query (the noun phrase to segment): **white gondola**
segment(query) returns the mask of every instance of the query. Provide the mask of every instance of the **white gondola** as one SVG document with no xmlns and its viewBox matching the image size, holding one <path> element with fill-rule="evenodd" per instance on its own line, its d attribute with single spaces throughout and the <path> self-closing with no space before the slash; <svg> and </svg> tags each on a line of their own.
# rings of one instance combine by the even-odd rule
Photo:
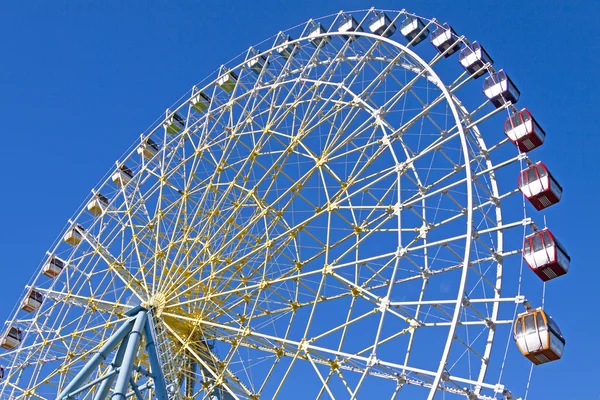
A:
<svg viewBox="0 0 600 400">
<path fill-rule="evenodd" d="M 521 352 L 525 356 L 532 362 L 537 365 L 561 359 L 566 342 L 558 326 L 551 317 L 546 314 L 543 309 L 539 308 L 520 314 L 516 319 L 514 327 L 514 338 Z"/>
<path fill-rule="evenodd" d="M 413 46 L 418 44 L 427 38 L 430 32 L 429 30 L 420 18 L 414 17 L 407 17 L 402 23 L 400 28 L 400 32 Z"/>
<path fill-rule="evenodd" d="M 255 73 L 259 75 L 265 67 L 268 67 L 269 63 L 267 59 L 264 55 L 259 55 L 261 56 L 256 56 L 247 61 L 246 65 L 250 69 Z"/>
<path fill-rule="evenodd" d="M 201 113 L 207 110 L 210 105 L 211 101 L 211 99 L 208 95 L 203 92 L 199 91 L 201 92 L 197 92 L 191 99 L 190 102 L 192 106 L 193 109 L 200 113 Z"/>
<path fill-rule="evenodd" d="M 345 15 L 341 22 L 338 26 L 338 32 L 343 33 L 342 37 L 346 40 L 353 40 L 357 37 L 348 33 L 357 32 L 363 32 L 363 29 L 352 15 Z"/>
<path fill-rule="evenodd" d="M 11 350 L 19 346 L 22 340 L 22 330 L 15 327 L 11 327 L 4 333 L 0 346 L 1 347 L 7 350 Z"/>
<path fill-rule="evenodd" d="M 374 34 L 388 38 L 396 31 L 396 26 L 392 22 L 390 18 L 385 13 L 381 12 L 374 11 L 374 15 L 369 24 L 369 30 Z"/>
<path fill-rule="evenodd" d="M 174 112 L 167 118 L 163 124 L 166 130 L 170 134 L 176 134 L 180 132 L 185 126 L 185 121 L 178 113 Z"/>
<path fill-rule="evenodd" d="M 54 278 L 61 273 L 65 266 L 65 262 L 59 258 L 54 256 L 51 256 L 42 268 L 42 273 L 46 276 L 50 278 Z"/>
<path fill-rule="evenodd" d="M 459 54 L 459 61 L 468 73 L 476 79 L 484 75 L 488 71 L 481 69 L 487 64 L 493 65 L 493 60 L 481 45 L 474 41 L 472 44 L 466 46 Z"/>
<path fill-rule="evenodd" d="M 435 29 L 431 35 L 431 42 L 440 54 L 446 52 L 443 57 L 448 57 L 458 51 L 461 47 L 461 43 L 458 39 L 458 36 L 450 25 L 446 23 Z"/>
<path fill-rule="evenodd" d="M 128 184 L 133 178 L 133 174 L 131 170 L 127 167 L 125 165 L 121 165 L 113 174 L 112 177 L 112 181 L 119 186 L 124 186 Z"/>
<path fill-rule="evenodd" d="M 235 72 L 227 70 L 226 68 L 222 67 L 223 73 L 217 80 L 217 85 L 224 90 L 229 93 L 231 93 L 235 87 L 238 81 L 238 76 Z"/>
<path fill-rule="evenodd" d="M 63 237 L 63 241 L 73 246 L 75 246 L 79 244 L 83 239 L 82 233 L 86 231 L 84 229 L 81 225 L 77 224 L 76 225 L 72 227 L 67 231 Z"/>
<path fill-rule="evenodd" d="M 108 207 L 109 202 L 107 198 L 102 194 L 98 193 L 93 197 L 87 205 L 87 208 L 89 212 L 95 215 L 99 215 L 103 213 Z"/>
<path fill-rule="evenodd" d="M 492 104 L 497 108 L 501 107 L 509 100 L 512 104 L 516 104 L 521 94 L 512 81 L 504 71 L 501 70 L 493 74 L 492 74 L 485 79 L 483 87 L 483 92 Z"/>
<path fill-rule="evenodd" d="M 137 148 L 137 153 L 142 157 L 147 160 L 151 159 L 159 153 L 159 148 L 157 144 L 150 138 L 146 138 Z"/>
<path fill-rule="evenodd" d="M 43 296 L 41 293 L 31 289 L 21 304 L 21 309 L 29 313 L 33 312 L 40 308 L 42 304 L 43 300 Z"/>
<path fill-rule="evenodd" d="M 330 36 L 319 36 L 328 32 L 320 23 L 315 23 L 308 33 L 308 40 L 313 46 L 318 47 L 323 44 L 324 45 L 330 41 Z"/>
<path fill-rule="evenodd" d="M 291 43 L 292 39 L 289 35 L 286 35 L 281 32 L 277 41 L 277 45 L 276 50 L 283 58 L 287 60 L 295 55 L 298 50 L 298 45 L 294 43 Z"/>
</svg>

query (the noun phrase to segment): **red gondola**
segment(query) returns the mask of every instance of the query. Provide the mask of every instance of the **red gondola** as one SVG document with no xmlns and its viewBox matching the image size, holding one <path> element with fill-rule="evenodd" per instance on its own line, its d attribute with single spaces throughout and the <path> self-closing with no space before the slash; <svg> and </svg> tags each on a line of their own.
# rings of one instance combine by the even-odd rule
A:
<svg viewBox="0 0 600 400">
<path fill-rule="evenodd" d="M 547 281 L 563 275 L 567 273 L 570 265 L 570 257 L 567 253 L 564 248 L 552 234 L 549 229 L 545 228 L 543 230 L 533 233 L 525 238 L 523 250 L 523 256 L 525 260 L 534 273 L 540 277 L 543 281 Z"/>
<path fill-rule="evenodd" d="M 566 342 L 557 324 L 540 308 L 519 314 L 514 325 L 514 338 L 522 354 L 527 357 L 530 361 L 537 365 L 561 359 Z"/>
<path fill-rule="evenodd" d="M 14 327 L 10 327 L 4 335 L 0 344 L 0 347 L 5 348 L 3 349 L 11 350 L 19 346 L 22 340 L 22 330 L 18 328 Z"/>
<path fill-rule="evenodd" d="M 543 163 L 539 162 L 521 171 L 518 182 L 519 188 L 525 196 L 537 210 L 541 210 L 559 202 L 562 195 L 562 188 L 550 173 Z"/>
<path fill-rule="evenodd" d="M 544 131 L 526 108 L 522 110 L 514 114 L 507 119 L 504 125 L 505 134 L 519 149 L 523 153 L 530 151 L 542 145 L 546 135 Z"/>
</svg>

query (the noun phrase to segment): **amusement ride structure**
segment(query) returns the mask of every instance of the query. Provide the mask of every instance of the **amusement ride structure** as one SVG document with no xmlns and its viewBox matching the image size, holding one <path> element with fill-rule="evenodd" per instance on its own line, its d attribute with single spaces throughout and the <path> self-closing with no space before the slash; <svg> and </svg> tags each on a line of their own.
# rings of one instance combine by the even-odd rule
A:
<svg viewBox="0 0 600 400">
<path fill-rule="evenodd" d="M 542 305 L 546 282 L 566 274 L 571 258 L 548 227 L 538 228 L 532 216 L 560 201 L 563 189 L 544 163 L 531 160 L 531 152 L 544 143 L 545 133 L 534 117 L 535 109 L 516 107 L 520 94 L 517 85 L 480 44 L 444 23 L 405 12 L 371 9 L 339 13 L 301 24 L 251 48 L 192 88 L 118 160 L 73 217 L 47 254 L 2 330 L 0 361 L 0 398 L 5 399 L 329 399 L 451 399 L 516 399 L 527 390 L 508 371 L 550 362 L 561 358 L 566 339 Z"/>
</svg>

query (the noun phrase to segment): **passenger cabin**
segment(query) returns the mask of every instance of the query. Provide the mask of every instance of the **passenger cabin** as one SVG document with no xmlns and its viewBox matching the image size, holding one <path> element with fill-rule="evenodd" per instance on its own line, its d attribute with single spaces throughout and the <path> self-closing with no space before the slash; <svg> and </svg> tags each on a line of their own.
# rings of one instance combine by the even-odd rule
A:
<svg viewBox="0 0 600 400">
<path fill-rule="evenodd" d="M 431 35 L 430 41 L 440 54 L 445 52 L 444 57 L 446 58 L 457 52 L 462 47 L 461 43 L 458 39 L 458 36 L 450 25 L 445 23 L 436 29 L 435 29 Z"/>
<path fill-rule="evenodd" d="M 87 208 L 89 212 L 95 215 L 99 215 L 103 213 L 108 207 L 109 202 L 107 198 L 98 192 L 91 200 L 88 204 Z"/>
<path fill-rule="evenodd" d="M 356 36 L 351 34 L 349 36 L 345 33 L 359 32 L 363 32 L 363 29 L 352 15 L 345 15 L 344 17 L 338 26 L 338 32 L 343 33 L 342 37 L 346 40 L 352 40 L 356 39 Z"/>
<path fill-rule="evenodd" d="M 518 148 L 520 152 L 524 153 L 532 150 L 542 145 L 546 135 L 544 131 L 526 108 L 514 114 L 507 119 L 504 125 L 505 134 Z"/>
<path fill-rule="evenodd" d="M 493 60 L 481 45 L 474 41 L 472 44 L 466 46 L 459 54 L 459 61 L 465 70 L 475 79 L 476 79 L 484 75 L 488 71 L 485 69 L 481 69 L 487 64 L 493 65 Z"/>
<path fill-rule="evenodd" d="M 235 87 L 237 83 L 239 77 L 235 72 L 231 71 L 225 70 L 223 75 L 220 76 L 217 80 L 217 85 L 224 90 L 229 93 L 231 93 Z"/>
<path fill-rule="evenodd" d="M 23 301 L 22 306 L 21 304 L 21 309 L 29 313 L 33 312 L 41 307 L 43 300 L 43 294 L 34 290 L 30 290 L 29 292 Z"/>
<path fill-rule="evenodd" d="M 320 36 L 328 32 L 320 23 L 314 23 L 308 34 L 308 40 L 313 46 L 318 47 L 322 44 L 327 44 L 330 40 L 330 36 Z"/>
<path fill-rule="evenodd" d="M 518 315 L 514 325 L 514 338 L 521 353 L 525 356 L 532 362 L 537 365 L 557 360 L 561 358 L 564 350 L 565 340 L 558 326 L 551 317 L 546 314 L 541 308 L 537 308 Z"/>
<path fill-rule="evenodd" d="M 205 93 L 201 91 L 199 92 L 198 92 L 191 98 L 190 102 L 194 110 L 200 113 L 202 113 L 207 110 L 210 105 L 211 101 L 211 98 Z"/>
<path fill-rule="evenodd" d="M 22 340 L 22 330 L 18 328 L 14 327 L 10 327 L 5 333 L 2 339 L 0 346 L 1 347 L 7 350 L 11 350 L 19 346 Z"/>
<path fill-rule="evenodd" d="M 259 76 L 263 69 L 269 65 L 269 63 L 264 55 L 259 55 L 261 56 L 256 56 L 247 61 L 246 65 L 250 69 Z"/>
<path fill-rule="evenodd" d="M 512 81 L 504 71 L 501 70 L 491 75 L 484 80 L 483 91 L 486 96 L 493 105 L 497 108 L 502 106 L 509 101 L 513 104 L 516 104 L 521 94 Z"/>
<path fill-rule="evenodd" d="M 185 126 L 185 121 L 178 113 L 174 112 L 167 118 L 163 124 L 166 130 L 170 134 L 176 134 L 180 132 Z"/>
<path fill-rule="evenodd" d="M 570 265 L 570 257 L 567 253 L 564 248 L 546 227 L 542 230 L 534 233 L 525 238 L 523 249 L 523 255 L 524 259 L 534 273 L 544 282 L 558 277 L 567 273 Z"/>
<path fill-rule="evenodd" d="M 142 157 L 147 160 L 152 159 L 159 151 L 159 145 L 149 138 L 147 138 L 137 147 L 137 153 Z"/>
<path fill-rule="evenodd" d="M 385 13 L 381 12 L 374 11 L 374 15 L 369 24 L 369 30 L 374 34 L 387 38 L 391 37 L 396 30 L 396 26 L 392 22 L 390 18 Z"/>
<path fill-rule="evenodd" d="M 295 55 L 298 50 L 298 45 L 294 43 L 291 43 L 292 39 L 289 35 L 280 34 L 280 38 L 277 42 L 277 51 L 283 58 L 287 60 Z"/>
<path fill-rule="evenodd" d="M 402 23 L 400 28 L 400 32 L 406 39 L 410 44 L 414 46 L 420 43 L 427 38 L 430 32 L 429 30 L 420 18 L 408 16 Z"/>
<path fill-rule="evenodd" d="M 547 168 L 543 163 L 539 162 L 521 171 L 518 182 L 519 188 L 525 196 L 537 210 L 541 210 L 559 202 L 562 194 L 562 188 L 550 173 Z"/>
<path fill-rule="evenodd" d="M 116 185 L 120 186 L 124 186 L 128 183 L 133 179 L 133 172 L 129 168 L 122 164 L 112 176 L 112 180 Z"/>
<path fill-rule="evenodd" d="M 5 373 L 4 367 L 0 366 L 0 381 L 4 379 L 4 375 Z"/>
<path fill-rule="evenodd" d="M 47 262 L 46 262 L 42 268 L 42 273 L 46 276 L 50 278 L 54 278 L 61 273 L 65 266 L 65 262 L 57 257 L 51 256 Z"/>
<path fill-rule="evenodd" d="M 82 233 L 86 231 L 84 229 L 81 225 L 77 224 L 76 224 L 67 231 L 63 237 L 63 241 L 73 246 L 75 246 L 79 244 L 83 239 Z"/>
</svg>

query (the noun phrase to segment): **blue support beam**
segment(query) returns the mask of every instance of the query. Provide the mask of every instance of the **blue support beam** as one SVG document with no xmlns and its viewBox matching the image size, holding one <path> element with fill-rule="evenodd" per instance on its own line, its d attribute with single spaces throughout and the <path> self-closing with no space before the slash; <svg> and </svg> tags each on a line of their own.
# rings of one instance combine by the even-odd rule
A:
<svg viewBox="0 0 600 400">
<path fill-rule="evenodd" d="M 87 390 L 101 382 L 103 383 L 107 380 L 112 378 L 118 374 L 118 369 L 113 369 L 103 376 L 94 380 L 91 382 L 69 393 L 70 398 L 75 398 L 77 394 L 78 394 Z"/>
<path fill-rule="evenodd" d="M 168 400 L 167 389 L 166 391 L 165 380 L 157 353 L 150 319 L 148 319 L 144 328 L 144 330 L 146 341 L 146 353 L 148 354 L 152 373 L 154 375 L 155 395 L 158 400 Z"/>
<path fill-rule="evenodd" d="M 101 348 L 57 397 L 58 400 L 66 400 L 71 398 L 70 394 L 75 390 L 80 388 L 83 384 L 100 364 L 107 359 L 107 358 L 114 349 L 132 329 L 132 320 L 129 320 L 122 325 L 108 340 Z"/>
<path fill-rule="evenodd" d="M 130 332 L 127 345 L 120 370 L 114 390 L 111 399 L 116 400 L 125 400 L 127 397 L 127 390 L 134 366 L 134 362 L 137 356 L 139 345 L 141 341 L 144 327 L 147 321 L 147 312 L 144 310 L 140 310 L 137 314 L 133 327 Z"/>
<path fill-rule="evenodd" d="M 94 398 L 94 400 L 105 400 L 107 397 L 116 377 L 116 372 L 107 379 L 103 381 Z M 123 360 L 128 341 L 128 335 L 121 343 L 114 357 L 111 365 L 111 369 L 113 372 L 120 368 Z"/>
<path fill-rule="evenodd" d="M 134 378 L 130 378 L 130 384 L 134 393 L 138 399 L 139 400 L 144 400 L 143 396 L 136 383 L 133 379 Z"/>
</svg>

